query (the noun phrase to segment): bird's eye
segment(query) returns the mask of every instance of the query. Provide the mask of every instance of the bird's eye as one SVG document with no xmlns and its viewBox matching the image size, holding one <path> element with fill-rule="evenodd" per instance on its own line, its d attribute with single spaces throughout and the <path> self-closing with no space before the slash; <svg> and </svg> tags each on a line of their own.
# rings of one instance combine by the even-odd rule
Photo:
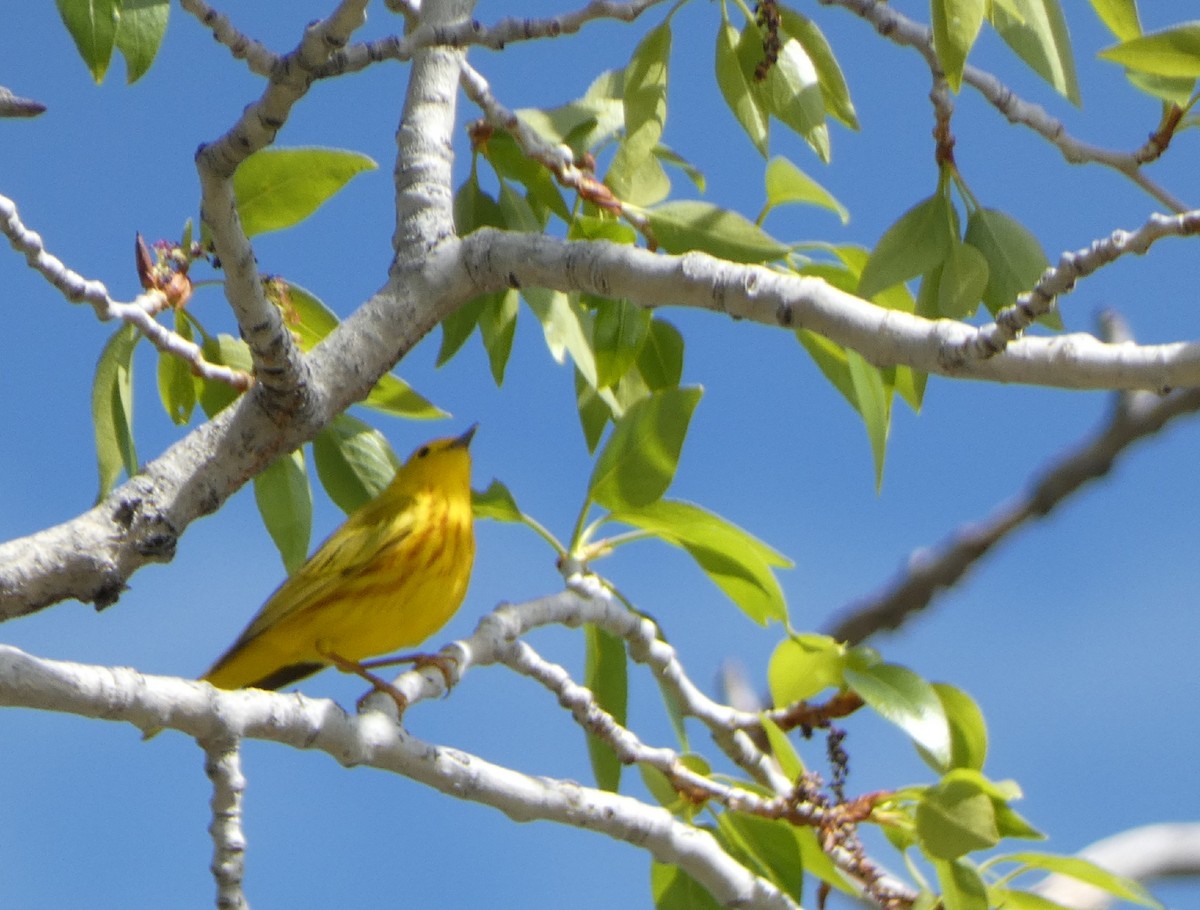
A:
<svg viewBox="0 0 1200 910">
<path fill-rule="evenodd" d="M 430 446 L 423 446 L 416 452 L 417 458 L 423 458 L 427 456 L 430 452 Z"/>
</svg>

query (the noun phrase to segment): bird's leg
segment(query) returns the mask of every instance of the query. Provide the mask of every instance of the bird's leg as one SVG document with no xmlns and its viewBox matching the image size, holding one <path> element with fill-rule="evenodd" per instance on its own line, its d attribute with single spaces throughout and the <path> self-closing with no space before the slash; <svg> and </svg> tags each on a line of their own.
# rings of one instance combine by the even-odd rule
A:
<svg viewBox="0 0 1200 910">
<path fill-rule="evenodd" d="M 443 677 L 447 693 L 453 686 L 455 681 L 453 676 L 457 670 L 458 662 L 456 658 L 449 655 L 437 653 L 414 653 L 374 659 L 361 662 L 356 665 L 364 670 L 388 666 L 392 666 L 402 663 L 412 663 L 414 668 L 418 670 L 431 666 L 436 668 Z"/>
<path fill-rule="evenodd" d="M 356 675 L 368 682 L 372 687 L 372 691 L 360 698 L 356 703 L 356 708 L 361 709 L 366 699 L 376 691 L 389 695 L 395 701 L 401 721 L 409 703 L 408 698 L 398 689 L 394 685 L 375 674 L 370 672 L 369 667 L 378 665 L 375 661 L 368 664 L 347 659 L 333 652 L 322 650 L 321 654 L 342 672 Z"/>
</svg>

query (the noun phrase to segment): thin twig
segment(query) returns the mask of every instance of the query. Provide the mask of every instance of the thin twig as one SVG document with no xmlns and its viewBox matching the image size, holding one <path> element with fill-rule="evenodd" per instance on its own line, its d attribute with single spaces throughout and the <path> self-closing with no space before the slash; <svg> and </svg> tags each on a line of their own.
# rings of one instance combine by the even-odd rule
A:
<svg viewBox="0 0 1200 910">
<path fill-rule="evenodd" d="M 1073 137 L 1063 123 L 1037 104 L 1025 100 L 991 74 L 967 63 L 963 73 L 963 82 L 972 86 L 1011 122 L 1023 125 L 1035 131 L 1057 147 L 1066 161 L 1073 164 L 1094 162 L 1117 170 L 1173 212 L 1182 213 L 1191 208 L 1145 175 L 1141 166 L 1162 154 L 1162 143 L 1153 138 L 1134 152 L 1120 152 L 1091 145 Z M 922 54 L 932 70 L 940 71 L 929 28 L 909 19 L 881 0 L 819 0 L 822 4 L 840 6 L 849 10 L 873 25 L 879 34 L 899 45 L 912 47 Z"/>
<path fill-rule="evenodd" d="M 1155 213 L 1139 228 L 1132 232 L 1117 230 L 1107 237 L 1096 240 L 1087 248 L 1062 254 L 1057 265 L 1046 270 L 1031 291 L 1018 297 L 1017 303 L 1001 310 L 993 323 L 980 327 L 974 334 L 959 343 L 956 351 L 946 351 L 949 359 L 961 357 L 963 362 L 972 359 L 986 359 L 1002 351 L 1038 318 L 1050 312 L 1058 297 L 1071 291 L 1079 279 L 1090 275 L 1124 255 L 1146 253 L 1153 243 L 1165 237 L 1200 234 L 1200 211 L 1193 211 L 1171 216 Z"/>
<path fill-rule="evenodd" d="M 927 608 L 939 590 L 952 587 L 989 551 L 1030 520 L 1047 515 L 1088 482 L 1106 475 L 1123 452 L 1138 440 L 1154 435 L 1172 420 L 1200 410 L 1200 388 L 1192 388 L 1161 397 L 1142 391 L 1117 395 L 1109 420 L 1094 436 L 1055 461 L 1038 476 L 1027 491 L 979 523 L 963 527 L 937 549 L 915 551 L 903 576 L 878 594 L 846 608 L 828 631 L 831 636 L 855 644 L 882 630 L 895 629 L 913 615 Z"/>
<path fill-rule="evenodd" d="M 114 300 L 103 282 L 85 278 L 68 267 L 54 255 L 47 252 L 40 234 L 28 229 L 20 219 L 15 203 L 6 197 L 0 195 L 0 229 L 15 250 L 24 255 L 30 267 L 39 273 L 70 302 L 90 304 L 100 321 L 120 320 L 134 326 L 160 351 L 180 358 L 189 364 L 194 374 L 208 380 L 224 383 L 239 391 L 246 391 L 253 383 L 253 377 L 239 370 L 205 360 L 201 347 L 171 330 L 155 319 L 154 315 L 170 304 L 165 294 L 158 290 L 151 290 L 126 303 Z"/>
<path fill-rule="evenodd" d="M 580 9 L 549 18 L 506 18 L 490 25 L 471 20 L 445 25 L 420 24 L 405 36 L 394 35 L 350 46 L 334 55 L 327 63 L 318 69 L 319 78 L 327 78 L 349 72 L 357 72 L 372 64 L 386 60 L 407 61 L 420 49 L 436 46 L 459 48 L 477 46 L 501 51 L 508 43 L 558 37 L 577 33 L 590 21 L 605 20 L 633 21 L 648 9 L 666 0 L 635 0 L 631 2 L 615 2 L 611 0 L 593 0 Z"/>
</svg>

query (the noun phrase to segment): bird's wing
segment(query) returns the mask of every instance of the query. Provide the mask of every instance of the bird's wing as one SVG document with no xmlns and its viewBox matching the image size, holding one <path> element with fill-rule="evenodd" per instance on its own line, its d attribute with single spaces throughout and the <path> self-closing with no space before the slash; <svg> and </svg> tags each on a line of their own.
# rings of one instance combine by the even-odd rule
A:
<svg viewBox="0 0 1200 910">
<path fill-rule="evenodd" d="M 341 585 L 366 570 L 384 546 L 394 546 L 412 533 L 412 497 L 393 498 L 387 504 L 386 514 L 371 506 L 381 505 L 377 500 L 355 513 L 338 529 L 329 536 L 309 559 L 274 592 L 231 648 L 231 651 L 286 618 L 322 602 Z"/>
</svg>

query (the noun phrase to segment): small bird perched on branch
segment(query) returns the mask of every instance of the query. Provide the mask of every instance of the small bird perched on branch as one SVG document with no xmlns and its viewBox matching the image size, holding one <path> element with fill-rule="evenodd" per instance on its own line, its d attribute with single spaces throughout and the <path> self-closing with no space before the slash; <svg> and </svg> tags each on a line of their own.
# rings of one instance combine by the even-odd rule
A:
<svg viewBox="0 0 1200 910">
<path fill-rule="evenodd" d="M 400 694 L 367 671 L 363 659 L 419 644 L 443 626 L 459 608 L 467 590 L 475 553 L 471 497 L 469 445 L 477 427 L 473 426 L 460 436 L 432 441 L 414 451 L 389 484 L 377 497 L 358 509 L 275 591 L 234 643 L 201 678 L 224 690 L 251 687 L 275 690 L 332 665 L 357 674 L 396 697 Z"/>
</svg>

